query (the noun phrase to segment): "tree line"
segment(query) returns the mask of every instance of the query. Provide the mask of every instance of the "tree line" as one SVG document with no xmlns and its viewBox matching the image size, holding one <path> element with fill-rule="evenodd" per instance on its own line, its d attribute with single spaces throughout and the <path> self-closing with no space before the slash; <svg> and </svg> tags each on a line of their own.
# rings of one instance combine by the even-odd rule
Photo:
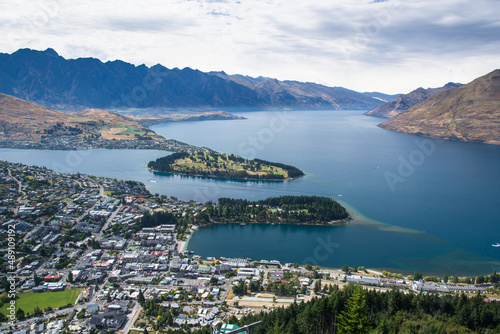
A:
<svg viewBox="0 0 500 334">
<path fill-rule="evenodd" d="M 333 199 L 327 197 L 311 196 L 280 196 L 257 201 L 251 201 L 243 199 L 219 198 L 218 203 L 208 202 L 205 204 L 206 210 L 197 217 L 202 224 L 204 220 L 231 222 L 239 221 L 244 222 L 267 222 L 298 223 L 327 223 L 335 220 L 348 219 L 349 215 L 345 208 Z"/>
<path fill-rule="evenodd" d="M 396 289 L 385 292 L 373 290 L 367 290 L 351 284 L 340 290 L 336 285 L 321 297 L 315 297 L 309 302 L 292 303 L 288 308 L 279 308 L 272 311 L 245 315 L 240 320 L 232 316 L 226 321 L 241 326 L 261 320 L 263 324 L 253 329 L 253 334 L 270 333 L 297 334 L 316 333 L 320 334 L 341 333 L 477 333 L 500 333 L 500 302 L 488 302 L 480 295 L 471 298 L 464 295 L 441 295 L 433 293 L 405 293 Z M 198 330 L 194 330 L 190 333 L 210 333 L 209 327 Z M 182 333 L 185 331 L 179 330 L 171 333 Z"/>
<path fill-rule="evenodd" d="M 149 168 L 156 171 L 165 172 L 173 172 L 172 165 L 178 160 L 186 158 L 189 156 L 189 152 L 177 152 L 170 155 L 156 159 L 155 161 L 150 161 L 148 164 L 148 168 Z"/>
</svg>

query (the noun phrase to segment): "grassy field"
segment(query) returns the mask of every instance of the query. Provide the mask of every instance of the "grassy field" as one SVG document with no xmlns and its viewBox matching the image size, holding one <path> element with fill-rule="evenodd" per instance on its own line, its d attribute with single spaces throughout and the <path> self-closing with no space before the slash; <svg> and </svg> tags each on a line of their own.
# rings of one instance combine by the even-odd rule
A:
<svg viewBox="0 0 500 334">
<path fill-rule="evenodd" d="M 123 131 L 119 133 L 116 134 L 119 135 L 133 135 L 137 134 L 142 136 L 143 135 L 146 133 L 144 130 L 139 129 L 130 127 L 131 126 L 125 126 L 126 130 Z"/>
<path fill-rule="evenodd" d="M 244 171 L 251 175 L 282 175 L 285 179 L 288 175 L 287 171 L 281 168 L 270 166 L 263 164 L 259 164 L 253 161 L 245 160 L 240 163 L 236 163 L 235 160 L 231 160 L 230 156 L 226 154 L 211 154 L 204 153 L 202 157 L 192 154 L 188 157 L 176 161 L 173 165 L 173 169 L 179 172 L 185 172 L 187 168 L 194 169 L 194 173 L 199 172 L 204 172 L 215 173 L 219 171 Z M 210 165 L 206 165 L 208 160 Z"/>
<path fill-rule="evenodd" d="M 63 291 L 54 292 L 34 293 L 30 292 L 18 294 L 19 299 L 16 299 L 16 310 L 20 308 L 24 310 L 26 314 L 32 314 L 36 306 L 43 310 L 50 306 L 54 309 L 70 304 L 74 304 L 80 293 L 83 289 L 79 288 L 67 289 Z M 7 308 L 8 304 L 4 304 L 0 309 L 0 312 L 7 315 Z"/>
</svg>

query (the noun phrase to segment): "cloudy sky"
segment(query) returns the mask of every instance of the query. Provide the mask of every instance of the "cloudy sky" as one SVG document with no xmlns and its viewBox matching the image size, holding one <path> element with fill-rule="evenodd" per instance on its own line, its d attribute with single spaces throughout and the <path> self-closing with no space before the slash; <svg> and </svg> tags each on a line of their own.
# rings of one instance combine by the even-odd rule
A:
<svg viewBox="0 0 500 334">
<path fill-rule="evenodd" d="M 66 58 L 95 57 L 103 61 L 121 59 L 138 65 L 143 63 L 149 66 L 159 63 L 169 68 L 191 67 L 204 71 L 224 71 L 229 74 L 239 74 L 315 82 L 331 86 L 341 86 L 359 91 L 377 91 L 387 93 L 404 93 L 419 87 L 437 87 L 451 81 L 465 83 L 500 67 L 500 2 L 496 0 L 320 0 L 316 1 L 292 0 L 110 0 L 106 1 L 36 0 L 1 0 L 0 8 L 0 52 L 9 53 L 25 47 L 41 50 L 51 47 Z"/>
</svg>

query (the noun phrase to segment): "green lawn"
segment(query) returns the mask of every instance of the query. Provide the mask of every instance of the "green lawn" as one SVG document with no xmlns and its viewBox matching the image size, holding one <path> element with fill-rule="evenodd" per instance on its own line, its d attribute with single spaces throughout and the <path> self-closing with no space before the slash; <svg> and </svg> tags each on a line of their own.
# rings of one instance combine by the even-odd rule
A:
<svg viewBox="0 0 500 334">
<path fill-rule="evenodd" d="M 144 135 L 145 133 L 146 132 L 140 129 L 134 128 L 127 126 L 125 126 L 126 128 L 127 129 L 117 134 L 120 135 L 133 135 L 137 134 L 140 135 Z"/>
<path fill-rule="evenodd" d="M 30 292 L 18 294 L 19 299 L 16 299 L 16 310 L 20 308 L 24 310 L 26 314 L 28 313 L 32 314 L 36 305 L 42 310 L 50 306 L 54 309 L 70 304 L 74 304 L 80 293 L 83 289 L 79 288 L 72 289 L 67 289 L 63 291 L 53 292 L 36 293 Z M 7 306 L 10 304 L 5 304 L 0 308 L 0 312 L 7 315 Z"/>
</svg>

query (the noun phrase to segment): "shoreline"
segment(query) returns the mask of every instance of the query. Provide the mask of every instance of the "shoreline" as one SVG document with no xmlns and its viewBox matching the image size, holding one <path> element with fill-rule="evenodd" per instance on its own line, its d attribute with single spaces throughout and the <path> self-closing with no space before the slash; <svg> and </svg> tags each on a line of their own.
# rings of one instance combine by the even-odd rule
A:
<svg viewBox="0 0 500 334">
<path fill-rule="evenodd" d="M 194 177 L 206 178 L 209 179 L 224 179 L 229 180 L 250 181 L 254 181 L 258 182 L 260 181 L 279 182 L 292 181 L 300 178 L 306 176 L 306 174 L 296 177 L 292 178 L 276 179 L 264 179 L 242 178 L 235 178 L 219 176 L 211 175 L 188 174 L 183 173 L 165 172 L 152 169 L 148 167 L 146 167 L 150 172 L 157 173 L 175 175 Z"/>
<path fill-rule="evenodd" d="M 183 253 L 187 251 L 188 250 L 189 242 L 191 238 L 194 234 L 199 228 L 199 226 L 195 226 L 193 225 L 190 230 L 190 234 L 186 237 L 186 240 L 179 242 L 178 247 L 178 253 Z"/>
<path fill-rule="evenodd" d="M 201 226 L 197 224 L 197 228 L 202 228 L 217 225 L 234 224 L 243 226 L 251 224 L 272 225 L 289 225 L 312 226 L 340 226 L 344 225 L 353 220 L 353 218 L 349 216 L 349 217 L 345 219 L 337 220 L 325 223 L 306 223 L 304 222 L 298 223 L 276 222 L 278 223 L 266 222 L 250 221 L 244 222 L 240 221 L 230 222 L 212 221 L 208 223 Z"/>
</svg>

